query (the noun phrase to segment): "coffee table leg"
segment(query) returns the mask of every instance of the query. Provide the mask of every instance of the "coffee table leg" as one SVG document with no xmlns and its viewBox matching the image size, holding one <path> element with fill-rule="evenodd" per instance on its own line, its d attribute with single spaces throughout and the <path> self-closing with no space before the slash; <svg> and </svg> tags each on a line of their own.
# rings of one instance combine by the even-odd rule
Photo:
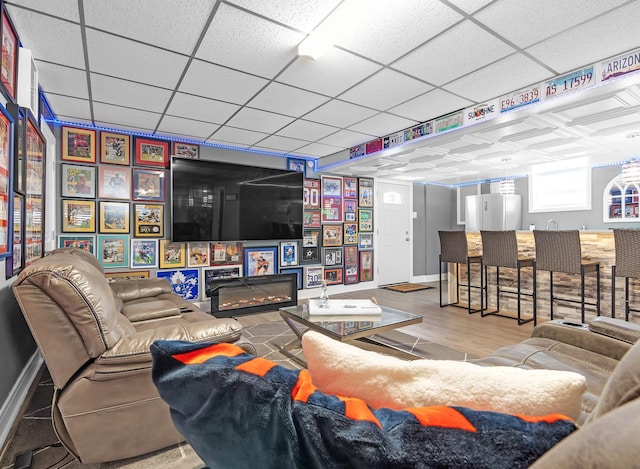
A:
<svg viewBox="0 0 640 469">
<path fill-rule="evenodd" d="M 294 333 L 296 337 L 285 344 L 281 346 L 276 344 L 276 346 L 281 353 L 296 362 L 302 366 L 306 368 L 307 366 L 306 361 L 291 352 L 294 349 L 301 349 L 301 341 L 303 333 L 290 318 L 281 315 L 281 316 L 285 322 L 290 328 Z"/>
</svg>

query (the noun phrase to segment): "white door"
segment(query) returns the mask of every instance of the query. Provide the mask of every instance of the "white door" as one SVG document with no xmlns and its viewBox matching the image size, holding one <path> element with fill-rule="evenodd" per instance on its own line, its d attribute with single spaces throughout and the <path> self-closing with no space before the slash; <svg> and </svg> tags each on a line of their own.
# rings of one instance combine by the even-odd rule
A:
<svg viewBox="0 0 640 469">
<path fill-rule="evenodd" d="M 411 203 L 410 198 L 411 188 L 409 184 L 377 182 L 377 219 L 375 223 L 377 234 L 377 246 L 375 250 L 377 258 L 377 276 L 379 285 L 384 285 L 409 282 L 411 278 L 412 266 L 411 211 Z"/>
</svg>

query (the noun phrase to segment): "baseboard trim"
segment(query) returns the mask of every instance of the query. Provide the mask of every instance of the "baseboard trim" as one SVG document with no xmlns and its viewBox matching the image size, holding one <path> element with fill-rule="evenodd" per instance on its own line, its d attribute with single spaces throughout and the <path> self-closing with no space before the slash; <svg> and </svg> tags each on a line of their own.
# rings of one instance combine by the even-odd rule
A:
<svg viewBox="0 0 640 469">
<path fill-rule="evenodd" d="M 9 435 L 24 403 L 31 387 L 38 374 L 43 362 L 40 352 L 36 350 L 31 357 L 23 369 L 12 389 L 8 397 L 0 409 L 0 448 L 4 450 L 7 438 Z"/>
</svg>

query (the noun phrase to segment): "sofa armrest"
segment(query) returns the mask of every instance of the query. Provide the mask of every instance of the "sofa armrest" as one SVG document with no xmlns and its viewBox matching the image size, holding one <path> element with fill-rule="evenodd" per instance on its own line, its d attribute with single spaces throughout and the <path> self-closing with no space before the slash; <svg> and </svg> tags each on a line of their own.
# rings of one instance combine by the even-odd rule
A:
<svg viewBox="0 0 640 469">
<path fill-rule="evenodd" d="M 632 344 L 626 341 L 620 340 L 611 336 L 599 333 L 590 329 L 589 325 L 558 320 L 553 320 L 537 325 L 534 329 L 531 336 L 550 339 L 567 344 L 618 360 L 629 350 Z"/>
<path fill-rule="evenodd" d="M 632 323 L 618 319 L 605 317 L 597 317 L 589 323 L 589 329 L 590 331 L 632 344 L 634 344 L 640 337 L 640 324 Z"/>
<path fill-rule="evenodd" d="M 172 317 L 176 317 L 181 315 L 181 311 L 179 307 L 171 301 L 163 300 L 157 300 L 155 301 L 149 301 L 141 303 L 125 304 L 121 310 L 122 314 L 132 322 L 137 322 Z"/>
<path fill-rule="evenodd" d="M 138 279 L 122 281 L 110 282 L 109 284 L 113 292 L 115 297 L 120 299 L 126 303 L 126 302 L 142 298 L 154 297 L 164 293 L 173 293 L 172 285 L 166 279 L 160 278 L 146 278 L 144 279 Z"/>
</svg>

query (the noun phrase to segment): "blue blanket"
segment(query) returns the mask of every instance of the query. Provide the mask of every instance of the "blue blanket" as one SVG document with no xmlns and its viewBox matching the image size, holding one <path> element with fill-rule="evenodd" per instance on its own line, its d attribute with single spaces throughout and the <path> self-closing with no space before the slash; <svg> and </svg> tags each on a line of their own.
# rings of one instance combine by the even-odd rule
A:
<svg viewBox="0 0 640 469">
<path fill-rule="evenodd" d="M 254 356 L 231 344 L 197 344 L 175 341 L 156 341 L 151 348 L 153 359 L 153 380 L 161 396 L 169 405 L 175 426 L 210 468 L 368 468 L 514 468 L 527 467 L 551 447 L 576 429 L 575 423 L 563 416 L 525 417 L 453 407 L 408 408 L 403 410 L 373 409 L 362 400 L 325 394 L 314 387 L 307 370 L 291 370 Z"/>
</svg>

